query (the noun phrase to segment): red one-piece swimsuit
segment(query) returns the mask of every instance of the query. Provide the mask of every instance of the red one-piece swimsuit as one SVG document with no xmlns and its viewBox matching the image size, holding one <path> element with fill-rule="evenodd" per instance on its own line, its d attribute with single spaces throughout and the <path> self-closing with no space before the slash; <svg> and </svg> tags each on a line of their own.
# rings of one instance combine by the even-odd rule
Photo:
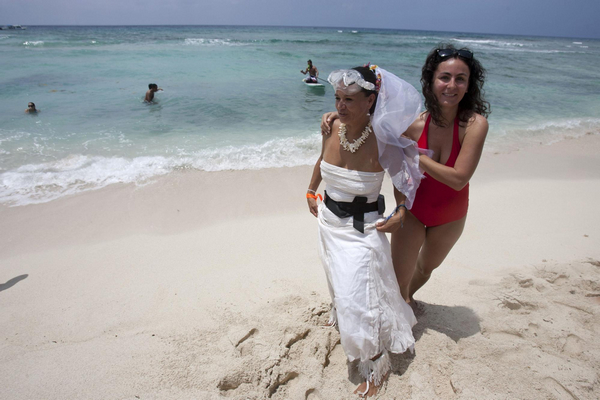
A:
<svg viewBox="0 0 600 400">
<path fill-rule="evenodd" d="M 469 187 L 468 183 L 462 190 L 457 191 L 433 178 L 429 174 L 425 173 L 425 178 L 421 180 L 420 186 L 418 187 L 413 205 L 410 211 L 418 220 L 426 226 L 437 226 L 458 220 L 464 217 L 467 213 L 468 207 Z M 452 147 L 450 155 L 445 165 L 453 168 L 461 148 L 459 137 L 459 121 L 457 117 L 454 122 Z M 427 119 L 422 133 L 418 142 L 418 147 L 428 149 L 428 131 L 431 118 L 430 114 Z"/>
</svg>

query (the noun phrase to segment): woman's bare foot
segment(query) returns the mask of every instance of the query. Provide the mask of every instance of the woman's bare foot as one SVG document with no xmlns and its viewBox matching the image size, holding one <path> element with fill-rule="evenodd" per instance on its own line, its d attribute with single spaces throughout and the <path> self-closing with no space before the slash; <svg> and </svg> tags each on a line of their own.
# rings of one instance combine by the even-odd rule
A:
<svg viewBox="0 0 600 400">
<path fill-rule="evenodd" d="M 337 327 L 337 317 L 335 311 L 335 309 L 332 309 L 331 312 L 330 317 L 328 321 L 324 326 L 329 327 Z"/>
<path fill-rule="evenodd" d="M 371 380 L 362 383 L 355 389 L 354 394 L 358 394 L 360 398 L 366 398 L 376 396 L 379 391 L 380 387 L 386 382 L 389 376 L 389 371 L 382 379 L 380 384 L 377 385 Z"/>
<path fill-rule="evenodd" d="M 425 307 L 422 303 L 418 302 L 413 298 L 411 298 L 407 303 L 412 309 L 416 317 L 424 314 L 425 312 Z"/>
</svg>

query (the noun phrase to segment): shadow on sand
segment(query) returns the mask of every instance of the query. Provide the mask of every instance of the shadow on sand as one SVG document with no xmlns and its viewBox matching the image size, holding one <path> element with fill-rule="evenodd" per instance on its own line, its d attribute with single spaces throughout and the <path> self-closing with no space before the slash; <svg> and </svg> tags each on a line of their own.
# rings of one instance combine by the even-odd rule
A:
<svg viewBox="0 0 600 400">
<path fill-rule="evenodd" d="M 418 322 L 413 328 L 413 333 L 417 343 L 425 331 L 431 329 L 446 335 L 454 341 L 472 336 L 480 332 L 480 319 L 471 308 L 460 306 L 450 306 L 430 304 L 419 301 L 419 307 L 420 311 L 417 315 Z M 397 375 L 402 375 L 406 372 L 416 355 L 408 351 L 402 354 L 390 354 L 390 358 L 392 363 L 392 374 Z"/>
<path fill-rule="evenodd" d="M 0 284 L 0 292 L 1 292 L 10 288 L 16 284 L 20 281 L 26 279 L 28 276 L 28 274 L 25 274 L 18 276 L 9 280 L 5 283 L 4 284 Z"/>
<path fill-rule="evenodd" d="M 449 306 L 430 304 L 419 301 L 419 307 L 420 311 L 417 315 L 418 322 L 413 328 L 413 333 L 416 341 L 418 341 L 426 330 L 431 329 L 444 334 L 456 342 L 460 339 L 472 336 L 480 332 L 480 319 L 471 308 L 460 306 Z M 410 365 L 417 355 L 407 351 L 402 354 L 396 354 L 390 353 L 390 358 L 392 366 L 392 375 L 396 375 L 401 376 L 407 371 Z M 363 381 L 357 370 L 358 361 L 348 364 L 349 381 L 357 385 Z"/>
</svg>

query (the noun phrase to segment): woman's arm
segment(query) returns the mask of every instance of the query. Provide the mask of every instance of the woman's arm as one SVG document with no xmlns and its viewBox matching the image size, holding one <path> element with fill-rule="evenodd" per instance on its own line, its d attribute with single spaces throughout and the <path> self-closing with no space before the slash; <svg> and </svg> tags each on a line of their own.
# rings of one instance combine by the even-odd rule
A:
<svg viewBox="0 0 600 400">
<path fill-rule="evenodd" d="M 322 178 L 320 170 L 320 166 L 322 159 L 322 154 L 318 159 L 314 167 L 310 182 L 307 191 L 307 195 L 312 195 L 316 196 L 316 192 L 321 182 Z M 318 207 L 316 198 L 309 197 L 307 196 L 308 207 L 310 212 L 316 217 L 318 216 Z"/>
<path fill-rule="evenodd" d="M 461 149 L 454 167 L 449 167 L 432 160 L 429 156 L 420 155 L 420 167 L 432 177 L 441 182 L 458 191 L 465 187 L 474 173 L 476 169 L 482 153 L 485 140 L 488 130 L 488 121 L 482 116 L 477 114 L 474 121 L 467 126 Z"/>
<path fill-rule="evenodd" d="M 309 195 L 316 196 L 316 192 L 322 180 L 320 165 L 323 158 L 323 155 L 326 142 L 329 137 L 322 135 L 322 146 L 321 153 L 318 159 L 315 164 L 309 185 L 307 191 L 307 201 L 310 212 L 316 217 L 318 216 L 318 210 L 317 199 L 309 196 Z"/>
</svg>

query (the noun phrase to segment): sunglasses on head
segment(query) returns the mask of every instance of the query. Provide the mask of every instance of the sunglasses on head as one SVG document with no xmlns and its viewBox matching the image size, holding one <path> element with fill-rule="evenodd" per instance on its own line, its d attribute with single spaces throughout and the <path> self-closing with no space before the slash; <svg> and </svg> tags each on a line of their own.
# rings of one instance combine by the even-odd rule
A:
<svg viewBox="0 0 600 400">
<path fill-rule="evenodd" d="M 456 55 L 465 59 L 471 59 L 473 58 L 473 54 L 471 51 L 463 49 L 458 50 L 454 49 L 438 49 L 437 52 L 438 56 L 443 59 L 445 58 L 452 57 Z"/>
</svg>

